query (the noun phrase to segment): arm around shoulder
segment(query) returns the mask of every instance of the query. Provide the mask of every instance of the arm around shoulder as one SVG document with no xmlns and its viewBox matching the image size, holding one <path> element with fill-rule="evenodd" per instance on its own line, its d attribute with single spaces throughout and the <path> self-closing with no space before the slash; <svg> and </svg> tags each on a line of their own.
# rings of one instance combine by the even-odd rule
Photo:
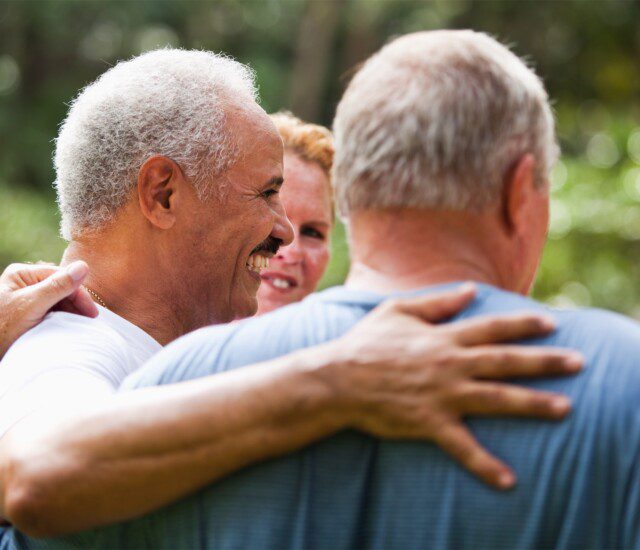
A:
<svg viewBox="0 0 640 550">
<path fill-rule="evenodd" d="M 424 308 L 434 321 L 457 312 L 469 299 L 452 292 L 416 303 L 395 303 L 384 307 L 340 339 L 273 360 L 195 380 L 119 393 L 102 403 L 83 410 L 48 429 L 26 434 L 25 453 L 16 452 L 15 472 L 25 472 L 22 484 L 16 483 L 14 509 L 22 530 L 40 535 L 58 535 L 137 517 L 186 495 L 245 466 L 293 451 L 350 426 L 383 437 L 433 440 L 487 482 L 504 487 L 499 478 L 507 468 L 481 448 L 461 424 L 464 414 L 510 414 L 559 418 L 568 412 L 566 401 L 555 407 L 557 396 L 475 379 L 576 373 L 576 357 L 559 350 L 504 348 L 486 345 L 503 339 L 517 339 L 549 332 L 548 320 L 529 314 L 500 318 L 488 318 L 437 326 L 426 324 Z M 472 346 L 481 346 L 481 351 L 471 354 Z"/>
<path fill-rule="evenodd" d="M 121 393 L 49 425 L 34 417 L 15 427 L 1 448 L 7 475 L 4 487 L 4 513 L 21 531 L 34 536 L 55 536 L 133 518 L 173 501 L 246 465 L 294 450 L 343 428 L 345 423 L 331 389 L 318 374 L 318 366 L 329 362 L 322 350 L 308 350 L 269 362 L 193 381 Z M 37 424 L 35 429 L 29 427 L 29 422 Z"/>
</svg>

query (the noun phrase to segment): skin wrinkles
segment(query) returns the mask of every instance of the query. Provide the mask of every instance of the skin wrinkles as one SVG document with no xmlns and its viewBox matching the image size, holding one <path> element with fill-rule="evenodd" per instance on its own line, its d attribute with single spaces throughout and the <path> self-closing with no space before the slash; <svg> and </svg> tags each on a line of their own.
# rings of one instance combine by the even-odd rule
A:
<svg viewBox="0 0 640 550">
<path fill-rule="evenodd" d="M 214 216 L 208 216 L 208 234 L 212 233 L 218 219 L 225 219 L 224 228 L 201 249 L 202 257 L 210 259 L 212 267 L 217 266 L 214 271 L 218 312 L 215 321 L 222 322 L 231 320 L 235 317 L 246 317 L 254 314 L 257 308 L 256 293 L 261 280 L 245 266 L 253 251 L 268 239 L 277 239 L 285 243 L 290 242 L 293 236 L 290 225 L 286 218 L 279 194 L 283 179 L 282 172 L 282 142 L 274 126 L 264 113 L 259 124 L 253 119 L 249 125 L 244 119 L 245 113 L 231 113 L 230 118 L 237 118 L 235 124 L 238 129 L 239 148 L 247 151 L 242 160 L 232 167 L 226 175 L 229 192 Z M 220 311 L 220 296 L 228 296 L 226 311 Z M 250 143 L 260 143 L 261 147 L 252 147 Z M 222 250 L 219 243 L 224 243 Z"/>
<path fill-rule="evenodd" d="M 190 260 L 197 259 L 204 269 L 198 279 L 206 285 L 199 295 L 209 295 L 210 313 L 205 324 L 218 323 L 253 315 L 257 308 L 255 295 L 260 281 L 246 266 L 246 262 L 255 249 L 270 237 L 288 242 L 292 237 L 279 196 L 282 180 L 282 144 L 279 136 L 266 114 L 258 107 L 251 109 L 230 109 L 227 116 L 229 127 L 234 129 L 239 149 L 246 152 L 225 174 L 225 193 L 221 201 L 214 197 L 194 207 L 199 209 L 199 213 L 193 216 L 198 232 L 192 242 L 196 243 L 196 249 Z M 250 146 L 258 142 L 260 147 Z"/>
<path fill-rule="evenodd" d="M 330 182 L 326 173 L 317 163 L 307 161 L 291 151 L 285 151 L 284 160 L 284 184 L 281 196 L 287 215 L 294 229 L 295 238 L 292 244 L 282 248 L 270 262 L 270 267 L 262 272 L 262 283 L 258 292 L 259 315 L 289 304 L 300 301 L 315 290 L 325 270 L 330 258 L 330 236 L 333 225 L 333 217 Z M 291 286 L 287 288 L 278 288 L 276 279 L 285 280 Z"/>
<path fill-rule="evenodd" d="M 465 286 L 437 295 L 385 302 L 342 337 L 322 345 L 259 364 L 182 383 L 111 394 L 103 384 L 84 383 L 83 391 L 59 395 L 59 402 L 45 402 L 7 432 L 0 442 L 0 512 L 26 533 L 42 537 L 83 530 L 136 517 L 174 501 L 249 464 L 289 453 L 344 429 L 359 429 L 378 437 L 432 441 L 484 481 L 503 489 L 512 486 L 515 475 L 477 442 L 461 421 L 468 415 L 512 415 L 559 419 L 570 409 L 566 398 L 502 383 L 501 379 L 576 373 L 583 359 L 565 351 L 526 346 L 506 348 L 492 344 L 546 334 L 555 326 L 551 319 L 535 315 L 478 318 L 467 322 L 438 324 L 466 307 L 476 296 L 474 287 Z M 86 285 L 99 294 L 112 311 L 140 327 L 163 345 L 201 325 L 255 312 L 259 279 L 245 266 L 252 251 L 269 237 L 289 244 L 294 237 L 273 179 L 283 177 L 283 144 L 265 112 L 245 97 L 230 96 L 223 107 L 228 137 L 243 157 L 220 176 L 211 176 L 210 191 L 218 200 L 201 201 L 179 165 L 166 156 L 154 155 L 140 166 L 134 191 L 111 224 L 71 242 L 64 260 L 84 259 L 90 271 Z M 526 232 L 538 211 L 530 207 L 530 177 L 512 180 L 501 217 L 486 221 L 501 249 L 533 250 Z M 406 241 L 436 227 L 407 226 Z M 313 235 L 305 221 L 298 232 L 306 237 Z M 352 219 L 353 236 L 365 220 Z M 355 259 L 365 261 L 365 240 Z M 372 220 L 372 231 L 381 230 L 380 218 Z M 396 261 L 411 264 L 413 254 Z M 536 258 L 521 256 L 525 263 Z"/>
<path fill-rule="evenodd" d="M 459 280 L 474 280 L 526 295 L 530 292 L 537 271 L 546 239 L 549 217 L 549 185 L 537 186 L 534 182 L 534 158 L 527 153 L 517 161 L 514 171 L 505 177 L 504 196 L 501 201 L 479 213 L 459 211 L 413 209 L 360 211 L 353 214 L 350 219 L 349 229 L 352 263 L 346 285 L 352 288 L 383 293 L 407 290 Z"/>
<path fill-rule="evenodd" d="M 72 241 L 66 251 L 63 263 L 83 258 L 91 268 L 86 285 L 100 295 L 111 310 L 134 323 L 164 345 L 183 334 L 201 327 L 253 315 L 257 309 L 256 293 L 261 279 L 245 265 L 254 249 L 271 236 L 286 245 L 293 239 L 293 233 L 279 196 L 282 177 L 283 143 L 270 118 L 257 104 L 240 106 L 232 103 L 227 106 L 225 121 L 239 150 L 246 152 L 221 176 L 213 176 L 207 183 L 214 191 L 201 199 L 179 165 L 167 157 L 155 156 L 145 162 L 139 171 L 137 192 L 118 214 L 116 220 L 96 234 L 85 235 Z"/>
</svg>

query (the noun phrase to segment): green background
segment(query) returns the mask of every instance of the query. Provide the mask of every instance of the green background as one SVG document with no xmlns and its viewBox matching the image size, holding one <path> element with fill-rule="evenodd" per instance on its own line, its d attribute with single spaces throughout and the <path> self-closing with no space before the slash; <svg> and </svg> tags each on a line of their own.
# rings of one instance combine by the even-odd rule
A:
<svg viewBox="0 0 640 550">
<path fill-rule="evenodd" d="M 169 2 L 155 1 L 0 1 L 0 267 L 14 261 L 58 260 L 65 244 L 58 237 L 51 157 L 58 125 L 75 93 L 116 61 L 155 47 L 168 45 L 224 51 L 256 69 L 263 105 L 268 112 L 286 107 L 305 119 L 330 125 L 337 102 L 353 67 L 395 35 L 418 30 L 442 28 L 469 28 L 486 31 L 512 46 L 515 52 L 528 59 L 544 79 L 554 103 L 563 155 L 553 174 L 553 200 L 550 236 L 534 295 L 557 306 L 590 305 L 608 307 L 640 318 L 640 3 L 629 1 L 447 1 L 419 2 L 365 0 Z M 322 286 L 340 283 L 349 266 L 343 228 L 335 228 L 334 255 Z"/>
</svg>

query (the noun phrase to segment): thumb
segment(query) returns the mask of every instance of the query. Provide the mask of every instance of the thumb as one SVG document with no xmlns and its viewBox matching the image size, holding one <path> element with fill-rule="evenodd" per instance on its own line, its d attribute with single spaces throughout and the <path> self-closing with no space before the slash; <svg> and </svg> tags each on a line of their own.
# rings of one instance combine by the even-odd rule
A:
<svg viewBox="0 0 640 550">
<path fill-rule="evenodd" d="M 49 310 L 59 302 L 73 294 L 78 288 L 87 275 L 89 271 L 88 265 L 82 261 L 77 261 L 70 264 L 65 268 L 58 270 L 40 282 L 24 289 L 24 294 L 28 295 L 32 300 L 33 307 L 36 311 L 30 312 L 42 315 L 46 314 Z"/>
<path fill-rule="evenodd" d="M 419 297 L 396 300 L 395 304 L 398 310 L 406 314 L 418 317 L 425 321 L 432 323 L 444 320 L 458 313 L 467 307 L 476 298 L 477 288 L 473 283 L 466 283 L 454 289 Z"/>
</svg>

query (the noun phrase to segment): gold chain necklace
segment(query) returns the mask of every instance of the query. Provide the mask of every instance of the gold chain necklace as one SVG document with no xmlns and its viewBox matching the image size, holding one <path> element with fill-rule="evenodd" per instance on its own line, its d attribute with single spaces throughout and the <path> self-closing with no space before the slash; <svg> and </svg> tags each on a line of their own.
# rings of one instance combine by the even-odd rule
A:
<svg viewBox="0 0 640 550">
<path fill-rule="evenodd" d="M 84 287 L 87 291 L 94 299 L 97 303 L 106 309 L 109 309 L 103 299 L 95 292 L 91 289 L 85 285 Z"/>
</svg>

